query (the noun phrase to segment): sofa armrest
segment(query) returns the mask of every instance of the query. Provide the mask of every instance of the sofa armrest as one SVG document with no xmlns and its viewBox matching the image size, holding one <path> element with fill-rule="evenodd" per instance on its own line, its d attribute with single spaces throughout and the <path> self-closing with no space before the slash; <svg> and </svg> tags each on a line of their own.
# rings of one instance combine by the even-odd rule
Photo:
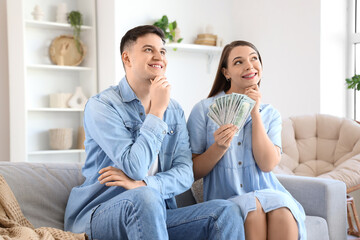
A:
<svg viewBox="0 0 360 240">
<path fill-rule="evenodd" d="M 304 208 L 306 215 L 323 217 L 327 221 L 330 239 L 346 239 L 346 195 L 346 184 L 337 180 L 318 178 L 287 175 L 275 175 L 281 183 Z"/>
</svg>

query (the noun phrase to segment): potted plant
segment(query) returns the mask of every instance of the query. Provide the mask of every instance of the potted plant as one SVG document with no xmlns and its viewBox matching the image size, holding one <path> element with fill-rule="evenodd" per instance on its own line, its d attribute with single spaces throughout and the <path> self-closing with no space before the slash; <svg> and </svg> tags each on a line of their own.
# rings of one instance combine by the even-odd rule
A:
<svg viewBox="0 0 360 240">
<path fill-rule="evenodd" d="M 356 122 L 356 91 L 360 91 L 360 75 L 354 75 L 351 79 L 349 78 L 346 79 L 347 88 L 350 89 L 354 89 L 354 119 Z"/>
<path fill-rule="evenodd" d="M 68 21 L 71 26 L 73 29 L 73 34 L 76 45 L 78 52 L 82 55 L 84 54 L 83 50 L 80 44 L 80 39 L 81 25 L 83 24 L 83 20 L 82 15 L 79 11 L 71 11 L 68 15 Z"/>
<path fill-rule="evenodd" d="M 163 31 L 165 35 L 165 39 L 169 39 L 169 43 L 174 42 L 180 43 L 183 39 L 183 38 L 176 39 L 176 33 L 177 23 L 176 21 L 170 22 L 169 21 L 167 16 L 165 14 L 164 16 L 153 24 L 163 30 Z"/>
</svg>

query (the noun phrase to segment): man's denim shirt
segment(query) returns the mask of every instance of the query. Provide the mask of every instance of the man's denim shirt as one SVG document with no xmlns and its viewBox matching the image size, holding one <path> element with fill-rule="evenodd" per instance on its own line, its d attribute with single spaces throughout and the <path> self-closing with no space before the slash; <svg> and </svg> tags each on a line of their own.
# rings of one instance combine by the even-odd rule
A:
<svg viewBox="0 0 360 240">
<path fill-rule="evenodd" d="M 144 180 L 148 186 L 157 190 L 166 202 L 167 208 L 176 208 L 175 196 L 189 189 L 193 181 L 192 159 L 185 117 L 181 106 L 175 101 L 171 100 L 163 116 L 163 120 L 151 114 L 146 115 L 143 106 L 124 77 L 117 86 L 113 86 L 89 99 L 84 112 L 84 125 L 86 137 L 85 146 L 87 157 L 82 170 L 85 181 L 81 186 L 72 189 L 68 202 L 65 215 L 65 227 L 66 231 L 83 232 L 89 223 L 92 211 L 100 204 L 125 191 L 123 187 L 108 187 L 98 182 L 99 170 L 108 166 L 113 166 L 119 168 L 130 178 L 136 180 Z M 153 176 L 147 176 L 148 169 L 158 156 L 159 162 L 159 172 Z"/>
</svg>

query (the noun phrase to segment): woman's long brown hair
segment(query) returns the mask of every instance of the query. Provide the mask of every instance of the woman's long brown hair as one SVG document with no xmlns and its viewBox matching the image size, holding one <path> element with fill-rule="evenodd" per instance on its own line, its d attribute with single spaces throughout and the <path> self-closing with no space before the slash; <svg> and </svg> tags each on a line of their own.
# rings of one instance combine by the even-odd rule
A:
<svg viewBox="0 0 360 240">
<path fill-rule="evenodd" d="M 229 90 L 231 86 L 231 82 L 226 79 L 222 72 L 222 69 L 228 67 L 228 59 L 229 55 L 233 48 L 240 46 L 246 46 L 250 47 L 255 50 L 258 55 L 260 63 L 262 64 L 262 62 L 260 54 L 256 47 L 251 43 L 246 41 L 242 41 L 240 40 L 238 41 L 234 41 L 229 44 L 226 45 L 223 50 L 221 56 L 216 75 L 212 88 L 208 96 L 208 98 L 214 96 L 220 92 L 225 90 L 225 92 Z M 259 85 L 260 81 L 258 84 Z"/>
</svg>

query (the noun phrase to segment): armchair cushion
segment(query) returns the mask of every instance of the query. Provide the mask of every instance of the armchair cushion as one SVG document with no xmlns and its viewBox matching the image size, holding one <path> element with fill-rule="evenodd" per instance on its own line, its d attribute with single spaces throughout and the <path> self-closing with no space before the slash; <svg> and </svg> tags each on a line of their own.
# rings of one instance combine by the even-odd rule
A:
<svg viewBox="0 0 360 240">
<path fill-rule="evenodd" d="M 282 131 L 282 136 L 283 154 L 280 164 L 274 169 L 274 173 L 279 174 L 284 174 L 337 179 L 343 181 L 350 188 L 360 184 L 360 125 L 352 120 L 324 114 L 317 114 L 315 115 L 301 116 L 291 117 L 283 120 Z"/>
</svg>

